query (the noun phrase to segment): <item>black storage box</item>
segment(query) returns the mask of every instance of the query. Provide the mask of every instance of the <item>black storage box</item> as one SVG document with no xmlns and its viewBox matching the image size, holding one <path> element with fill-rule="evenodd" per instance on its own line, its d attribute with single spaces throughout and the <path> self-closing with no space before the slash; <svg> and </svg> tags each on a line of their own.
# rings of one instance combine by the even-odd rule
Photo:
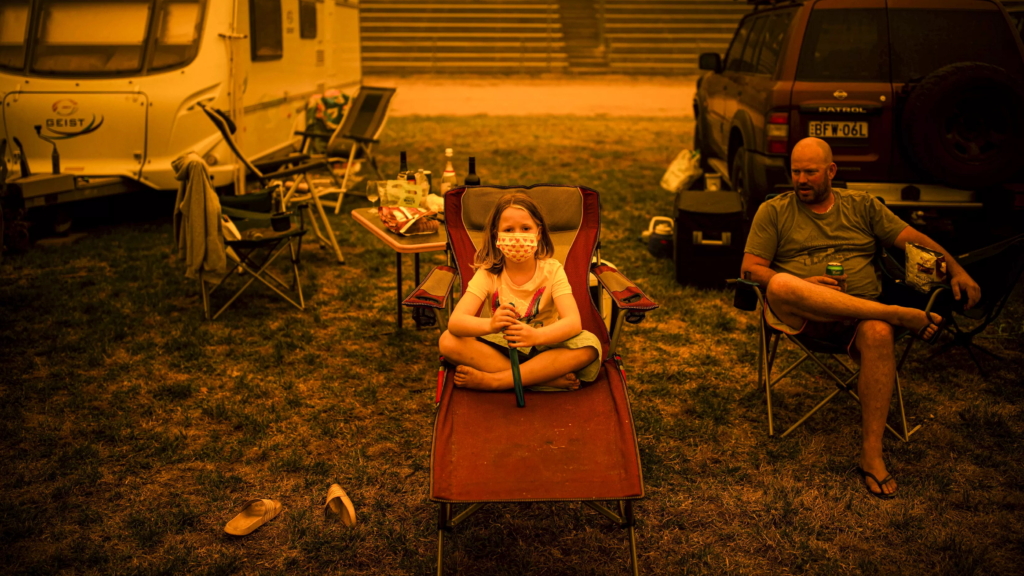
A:
<svg viewBox="0 0 1024 576">
<path fill-rule="evenodd" d="M 726 279 L 738 278 L 749 224 L 745 217 L 741 196 L 737 192 L 723 191 L 708 192 L 688 190 L 676 194 L 674 258 L 676 279 L 679 284 L 718 289 L 726 287 Z"/>
</svg>

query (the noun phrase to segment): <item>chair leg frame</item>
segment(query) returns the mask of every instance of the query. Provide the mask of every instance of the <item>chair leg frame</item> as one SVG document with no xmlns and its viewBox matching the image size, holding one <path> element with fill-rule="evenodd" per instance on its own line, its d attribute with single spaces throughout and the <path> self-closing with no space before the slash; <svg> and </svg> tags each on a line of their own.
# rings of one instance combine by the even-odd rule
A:
<svg viewBox="0 0 1024 576">
<path fill-rule="evenodd" d="M 298 309 L 304 310 L 304 299 L 298 269 L 299 255 L 295 241 L 290 237 L 269 248 L 266 258 L 261 262 L 254 261 L 249 257 L 256 249 L 238 254 L 239 259 L 218 282 L 208 289 L 201 270 L 199 279 L 205 316 L 209 320 L 215 320 L 246 290 L 257 280 L 269 288 Z M 222 306 L 216 313 L 211 315 L 211 298 L 214 292 L 226 283 L 226 282 L 237 270 L 241 270 L 250 277 Z M 283 253 L 286 248 L 290 250 L 292 274 L 292 284 L 291 287 L 267 268 Z M 280 288 L 295 292 L 298 302 L 286 293 Z M 281 288 L 272 284 L 266 277 L 277 283 Z"/>
<path fill-rule="evenodd" d="M 353 142 L 349 154 L 344 175 L 339 186 L 340 192 L 339 198 L 334 206 L 334 211 L 335 215 L 339 214 L 341 208 L 342 200 L 346 191 L 349 178 L 351 174 L 351 168 L 354 162 L 356 152 L 360 147 L 365 152 L 368 162 L 379 180 L 385 180 L 377 165 L 376 161 L 372 153 L 372 143 L 367 144 L 360 142 Z"/>
<path fill-rule="evenodd" d="M 779 436 L 785 437 L 802 425 L 812 416 L 831 401 L 839 393 L 845 391 L 860 404 L 859 396 L 851 386 L 857 379 L 859 371 L 851 368 L 834 355 L 830 355 L 851 375 L 846 379 L 841 378 L 814 353 L 803 344 L 795 339 L 787 339 L 801 349 L 803 356 L 773 378 L 772 371 L 782 334 L 769 335 L 762 322 L 758 348 L 759 366 L 758 371 L 759 387 L 763 386 L 766 395 L 769 435 L 774 436 L 774 418 L 772 398 L 772 388 L 804 362 L 810 360 L 817 364 L 834 381 L 836 388 Z M 885 428 L 902 441 L 909 442 L 911 435 L 921 429 L 920 425 L 910 429 L 907 419 L 899 375 L 899 371 L 908 357 L 913 345 L 913 340 L 905 348 L 897 365 L 895 383 L 895 390 L 900 421 L 900 432 L 887 422 Z"/>
<path fill-rule="evenodd" d="M 639 572 L 633 500 L 618 500 L 618 513 L 611 510 L 599 502 L 591 501 L 581 501 L 582 504 L 592 509 L 628 530 L 629 534 L 630 554 L 630 559 L 633 576 L 639 576 Z M 444 568 L 443 560 L 445 532 L 452 532 L 454 527 L 466 520 L 485 506 L 487 502 L 480 502 L 474 503 L 461 512 L 453 516 L 453 504 L 448 502 L 440 502 L 438 512 L 438 539 L 436 565 L 436 576 L 443 576 Z"/>
<path fill-rule="evenodd" d="M 322 193 L 317 192 L 308 174 L 301 174 L 296 176 L 293 184 L 285 195 L 286 204 L 309 200 L 314 204 L 312 209 L 308 204 L 304 204 L 299 208 L 309 210 L 312 227 L 321 247 L 329 247 L 334 253 L 339 263 L 344 264 L 344 258 L 336 237 L 321 199 Z M 297 193 L 300 182 L 305 182 L 308 188 L 308 193 Z M 343 189 L 338 201 L 339 207 L 344 195 Z M 331 170 L 331 178 L 337 183 L 337 178 Z M 319 215 L 320 223 L 316 222 Z M 314 207 L 317 214 L 313 214 Z"/>
</svg>

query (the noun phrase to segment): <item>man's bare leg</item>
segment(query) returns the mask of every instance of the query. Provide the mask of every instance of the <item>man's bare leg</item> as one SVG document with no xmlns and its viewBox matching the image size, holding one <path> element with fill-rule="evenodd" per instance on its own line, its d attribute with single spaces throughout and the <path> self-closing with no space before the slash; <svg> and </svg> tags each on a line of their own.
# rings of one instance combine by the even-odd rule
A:
<svg viewBox="0 0 1024 576">
<path fill-rule="evenodd" d="M 861 356 L 860 360 L 861 370 L 857 382 L 862 411 L 862 448 L 860 458 L 860 468 L 872 474 L 881 481 L 889 475 L 883 460 L 882 442 L 896 375 L 896 365 L 894 351 L 894 331 L 890 324 L 877 320 L 866 320 L 859 325 L 854 343 Z M 890 481 L 879 487 L 875 481 L 865 478 L 869 490 L 873 492 L 884 491 L 887 495 L 896 491 L 896 481 Z"/>
<path fill-rule="evenodd" d="M 795 329 L 800 329 L 805 320 L 821 322 L 839 321 L 848 319 L 881 320 L 895 326 L 901 326 L 916 333 L 931 324 L 936 325 L 943 319 L 937 314 L 932 313 L 930 319 L 922 310 L 892 305 L 887 305 L 853 296 L 805 281 L 789 274 L 781 273 L 773 276 L 768 285 L 767 292 L 772 311 L 784 322 Z M 930 326 L 921 336 L 928 339 L 936 332 L 937 326 Z"/>
<path fill-rule="evenodd" d="M 520 366 L 520 374 L 523 386 L 545 385 L 553 387 L 574 389 L 579 387 L 579 382 L 574 373 L 588 365 L 596 359 L 597 353 L 592 347 L 577 349 L 554 349 L 543 352 Z M 506 358 L 505 368 L 499 371 L 484 371 L 467 364 L 458 366 L 456 370 L 455 385 L 470 388 L 492 390 L 513 389 L 513 378 L 510 366 Z"/>
</svg>

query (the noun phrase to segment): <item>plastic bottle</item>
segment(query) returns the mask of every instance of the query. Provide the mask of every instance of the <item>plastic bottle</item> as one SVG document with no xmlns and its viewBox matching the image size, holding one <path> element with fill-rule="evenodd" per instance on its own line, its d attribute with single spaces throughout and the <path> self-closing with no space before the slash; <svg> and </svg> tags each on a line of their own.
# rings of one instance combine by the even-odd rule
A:
<svg viewBox="0 0 1024 576">
<path fill-rule="evenodd" d="M 453 152 L 453 148 L 446 148 L 445 153 L 447 163 L 440 182 L 440 191 L 442 196 L 448 192 L 449 190 L 458 186 L 457 177 L 452 162 Z"/>
</svg>

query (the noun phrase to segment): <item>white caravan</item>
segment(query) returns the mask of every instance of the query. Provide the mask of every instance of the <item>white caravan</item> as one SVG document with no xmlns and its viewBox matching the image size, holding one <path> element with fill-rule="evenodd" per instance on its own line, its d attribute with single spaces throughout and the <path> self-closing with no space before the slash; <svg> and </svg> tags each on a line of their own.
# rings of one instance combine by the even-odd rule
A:
<svg viewBox="0 0 1024 576">
<path fill-rule="evenodd" d="M 238 126 L 236 138 L 247 157 L 258 161 L 292 148 L 298 139 L 293 132 L 304 128 L 306 103 L 310 96 L 333 87 L 352 94 L 361 81 L 358 0 L 1 0 L 0 5 L 0 91 L 3 113 L 0 137 L 7 139 L 8 182 L 21 190 L 26 208 L 121 192 L 144 186 L 161 190 L 177 188 L 170 161 L 191 149 L 208 161 L 217 187 L 241 180 L 241 169 L 217 130 L 196 104 L 201 102 L 227 111 Z M 51 156 L 55 144 L 59 154 L 60 176 L 53 175 Z M 24 178 L 21 152 L 13 140 L 17 138 L 33 176 Z"/>
</svg>

